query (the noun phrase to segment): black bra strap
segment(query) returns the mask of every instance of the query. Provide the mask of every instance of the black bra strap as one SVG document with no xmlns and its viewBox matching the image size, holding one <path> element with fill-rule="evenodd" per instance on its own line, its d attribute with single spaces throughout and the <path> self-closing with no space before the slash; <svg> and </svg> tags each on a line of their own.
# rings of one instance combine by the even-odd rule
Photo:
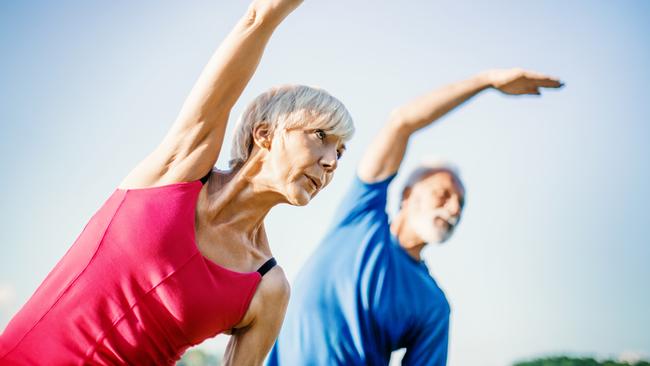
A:
<svg viewBox="0 0 650 366">
<path fill-rule="evenodd" d="M 277 263 L 274 257 L 272 257 L 260 267 L 257 271 L 262 276 L 263 276 L 277 264 Z"/>
<path fill-rule="evenodd" d="M 212 173 L 212 168 L 205 176 L 200 179 L 201 182 L 204 186 L 206 184 L 209 178 Z"/>
</svg>

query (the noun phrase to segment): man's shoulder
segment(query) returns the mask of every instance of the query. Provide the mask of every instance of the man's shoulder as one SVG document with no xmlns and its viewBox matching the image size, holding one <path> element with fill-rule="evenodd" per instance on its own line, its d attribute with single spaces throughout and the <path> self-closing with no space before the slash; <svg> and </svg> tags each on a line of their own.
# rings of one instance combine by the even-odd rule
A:
<svg viewBox="0 0 650 366">
<path fill-rule="evenodd" d="M 423 280 L 422 283 L 421 293 L 422 295 L 420 298 L 423 303 L 424 308 L 429 310 L 426 312 L 440 312 L 448 314 L 450 311 L 450 306 L 446 296 L 444 292 L 438 285 L 434 278 L 430 275 L 428 275 L 428 280 Z"/>
<path fill-rule="evenodd" d="M 385 205 L 389 186 L 395 176 L 392 176 L 382 180 L 370 182 L 364 181 L 359 176 L 355 176 L 351 185 L 349 194 L 343 199 L 353 201 L 346 203 L 354 204 L 358 201 L 362 201 L 365 199 L 371 199 L 376 204 L 381 204 Z"/>
<path fill-rule="evenodd" d="M 401 274 L 410 277 L 403 285 L 412 287 L 411 291 L 418 294 L 418 298 L 422 300 L 423 303 L 447 303 L 446 295 L 445 294 L 427 268 L 423 263 L 417 263 L 411 258 L 407 256 L 399 246 L 394 245 L 392 249 L 396 252 L 397 263 L 401 263 L 401 268 L 397 269 L 403 273 Z"/>
<path fill-rule="evenodd" d="M 335 214 L 333 223 L 335 227 L 349 226 L 351 224 L 357 224 L 366 225 L 371 222 L 385 218 L 387 219 L 386 209 L 387 197 L 387 188 L 389 181 L 371 183 L 363 182 L 356 175 L 351 186 L 340 202 Z"/>
</svg>

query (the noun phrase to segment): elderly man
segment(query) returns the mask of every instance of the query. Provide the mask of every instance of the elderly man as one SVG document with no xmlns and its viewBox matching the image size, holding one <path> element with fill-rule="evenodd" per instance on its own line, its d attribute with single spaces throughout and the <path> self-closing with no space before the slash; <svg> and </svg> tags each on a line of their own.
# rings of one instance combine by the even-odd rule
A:
<svg viewBox="0 0 650 366">
<path fill-rule="evenodd" d="M 562 85 L 558 80 L 538 73 L 517 69 L 487 71 L 469 79 L 449 85 L 415 100 L 396 110 L 365 153 L 349 192 L 342 202 L 329 232 L 296 278 L 285 321 L 268 361 L 268 365 L 388 365 L 393 350 L 406 348 L 403 365 L 442 365 L 446 364 L 450 308 L 443 291 L 438 287 L 421 258 L 421 251 L 429 243 L 442 243 L 450 237 L 459 221 L 464 203 L 464 188 L 455 170 L 442 166 L 423 166 L 413 172 L 403 190 L 399 213 L 391 222 L 386 212 L 387 190 L 402 162 L 409 139 L 414 132 L 428 125 L 483 90 L 493 88 L 510 95 L 539 94 L 540 87 L 557 88 Z"/>
</svg>

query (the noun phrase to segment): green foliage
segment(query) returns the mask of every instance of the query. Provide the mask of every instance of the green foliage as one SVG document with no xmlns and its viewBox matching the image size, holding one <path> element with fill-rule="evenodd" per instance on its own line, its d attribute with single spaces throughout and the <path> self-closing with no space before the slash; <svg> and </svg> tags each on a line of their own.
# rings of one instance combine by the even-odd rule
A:
<svg viewBox="0 0 650 366">
<path fill-rule="evenodd" d="M 650 362 L 644 361 L 639 361 L 635 363 L 620 362 L 609 360 L 599 361 L 592 358 L 575 358 L 563 356 L 554 357 L 538 359 L 529 361 L 517 362 L 512 366 L 650 366 Z"/>
<path fill-rule="evenodd" d="M 184 353 L 182 357 L 176 365 L 177 366 L 209 366 L 220 365 L 221 361 L 221 356 L 209 353 L 197 348 L 193 348 Z"/>
</svg>

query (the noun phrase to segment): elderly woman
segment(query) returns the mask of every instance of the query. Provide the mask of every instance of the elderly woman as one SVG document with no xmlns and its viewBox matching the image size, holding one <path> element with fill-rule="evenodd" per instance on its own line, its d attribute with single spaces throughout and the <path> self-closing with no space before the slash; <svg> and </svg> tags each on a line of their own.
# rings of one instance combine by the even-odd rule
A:
<svg viewBox="0 0 650 366">
<path fill-rule="evenodd" d="M 212 171 L 220 151 L 230 110 L 254 72 L 272 32 L 301 1 L 295 0 L 255 0 L 211 59 L 184 104 L 177 120 L 160 145 L 133 170 L 92 218 L 76 241 L 0 336 L 0 365 L 135 364 L 173 364 L 187 348 L 225 331 L 232 334 L 226 353 L 226 364 L 247 365 L 260 364 L 275 340 L 283 319 L 290 290 L 284 274 L 275 264 L 264 229 L 264 217 L 277 204 L 305 205 L 330 182 L 346 142 L 353 132 L 351 118 L 343 105 L 324 91 L 302 86 L 285 86 L 273 89 L 256 98 L 243 114 L 236 131 L 230 172 Z"/>
</svg>

